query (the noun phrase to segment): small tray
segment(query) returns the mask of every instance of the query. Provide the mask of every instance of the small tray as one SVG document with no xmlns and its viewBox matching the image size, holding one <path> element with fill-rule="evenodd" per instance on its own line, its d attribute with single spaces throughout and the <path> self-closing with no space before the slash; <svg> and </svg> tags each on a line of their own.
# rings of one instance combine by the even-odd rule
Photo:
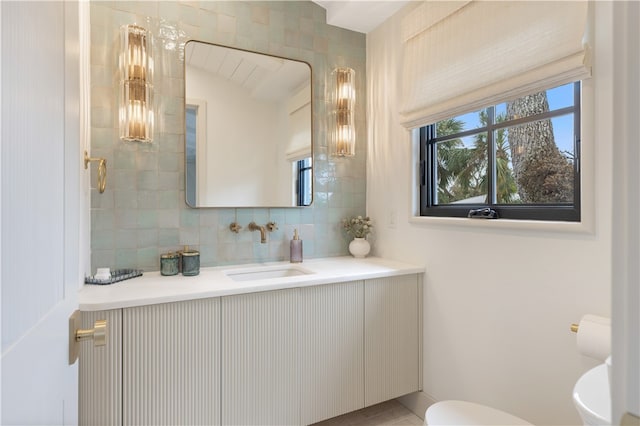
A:
<svg viewBox="0 0 640 426">
<path fill-rule="evenodd" d="M 132 278 L 138 277 L 143 275 L 143 271 L 134 269 L 119 269 L 111 271 L 111 278 L 105 280 L 103 279 L 97 279 L 92 276 L 85 277 L 85 284 L 103 285 L 107 285 Z"/>
</svg>

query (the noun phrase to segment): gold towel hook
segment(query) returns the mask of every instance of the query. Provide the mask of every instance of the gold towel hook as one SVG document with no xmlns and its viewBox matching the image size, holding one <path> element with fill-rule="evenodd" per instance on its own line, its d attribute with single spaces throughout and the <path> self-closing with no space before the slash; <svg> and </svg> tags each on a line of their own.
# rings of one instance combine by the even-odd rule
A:
<svg viewBox="0 0 640 426">
<path fill-rule="evenodd" d="M 97 161 L 98 163 L 98 189 L 100 193 L 103 193 L 106 187 L 106 177 L 107 173 L 106 164 L 106 158 L 90 158 L 86 150 L 84 152 L 84 166 L 87 170 L 90 162 Z"/>
</svg>

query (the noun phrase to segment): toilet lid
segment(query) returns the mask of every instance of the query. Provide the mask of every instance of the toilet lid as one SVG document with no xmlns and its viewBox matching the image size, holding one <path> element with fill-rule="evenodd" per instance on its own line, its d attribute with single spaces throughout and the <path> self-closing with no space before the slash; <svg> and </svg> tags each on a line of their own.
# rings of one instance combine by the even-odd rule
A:
<svg viewBox="0 0 640 426">
<path fill-rule="evenodd" d="M 484 426 L 507 425 L 511 425 L 532 426 L 532 424 L 520 418 L 496 409 L 486 406 L 474 403 L 463 401 L 442 401 L 430 406 L 425 413 L 425 424 L 431 426 L 449 426 L 472 425 Z"/>
</svg>

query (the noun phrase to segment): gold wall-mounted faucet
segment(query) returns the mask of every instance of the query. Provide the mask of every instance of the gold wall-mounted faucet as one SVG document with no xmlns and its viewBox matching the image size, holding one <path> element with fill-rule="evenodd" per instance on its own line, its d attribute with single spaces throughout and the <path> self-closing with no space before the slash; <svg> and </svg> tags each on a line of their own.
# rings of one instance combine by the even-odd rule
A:
<svg viewBox="0 0 640 426">
<path fill-rule="evenodd" d="M 276 229 L 278 229 L 276 223 L 274 222 L 270 222 L 265 226 L 261 226 L 252 221 L 253 222 L 249 223 L 248 228 L 251 231 L 260 231 L 261 239 L 261 243 L 264 243 L 263 244 L 267 242 L 266 235 L 267 232 L 271 232 Z"/>
<path fill-rule="evenodd" d="M 267 242 L 266 237 L 266 230 L 265 226 L 260 226 L 256 224 L 256 223 L 252 221 L 253 222 L 249 223 L 248 228 L 251 231 L 260 231 L 261 239 L 261 243 L 265 243 Z"/>
</svg>

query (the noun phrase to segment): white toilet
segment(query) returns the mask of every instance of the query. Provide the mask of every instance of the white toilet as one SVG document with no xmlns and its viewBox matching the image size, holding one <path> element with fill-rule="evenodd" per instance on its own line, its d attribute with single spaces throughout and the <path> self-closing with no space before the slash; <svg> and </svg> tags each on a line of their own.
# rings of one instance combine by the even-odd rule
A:
<svg viewBox="0 0 640 426">
<path fill-rule="evenodd" d="M 463 401 L 448 400 L 439 402 L 432 405 L 425 411 L 424 426 L 456 426 L 469 425 L 482 426 L 505 425 L 533 425 L 520 418 L 499 410 L 475 403 Z M 577 410 L 585 426 L 602 425 L 610 425 L 611 402 L 609 381 L 611 357 L 609 357 L 606 362 L 588 371 L 579 379 L 574 388 L 573 399 Z"/>
<path fill-rule="evenodd" d="M 583 421 L 584 425 L 611 425 L 611 403 L 609 379 L 610 356 L 606 363 L 599 365 L 583 374 L 576 384 L 573 391 L 573 396 L 574 404 Z"/>
<path fill-rule="evenodd" d="M 611 356 L 606 357 L 610 352 L 611 347 L 610 338 L 610 319 L 593 315 L 585 315 L 578 326 L 572 325 L 571 331 L 578 332 L 578 348 L 580 353 L 588 357 L 601 360 L 607 357 L 604 363 L 584 373 L 577 382 L 573 391 L 573 398 L 574 404 L 585 426 L 599 426 L 611 424 L 611 399 L 610 386 Z M 435 403 L 426 410 L 424 420 L 424 426 L 460 426 L 527 425 L 532 426 L 532 424 L 518 417 L 490 407 L 475 403 L 463 401 L 449 400 Z"/>
<path fill-rule="evenodd" d="M 428 408 L 425 414 L 424 423 L 425 426 L 460 426 L 464 425 L 487 426 L 507 425 L 522 426 L 532 426 L 532 424 L 520 418 L 499 410 L 479 404 L 465 401 L 448 400 L 435 403 Z"/>
</svg>

